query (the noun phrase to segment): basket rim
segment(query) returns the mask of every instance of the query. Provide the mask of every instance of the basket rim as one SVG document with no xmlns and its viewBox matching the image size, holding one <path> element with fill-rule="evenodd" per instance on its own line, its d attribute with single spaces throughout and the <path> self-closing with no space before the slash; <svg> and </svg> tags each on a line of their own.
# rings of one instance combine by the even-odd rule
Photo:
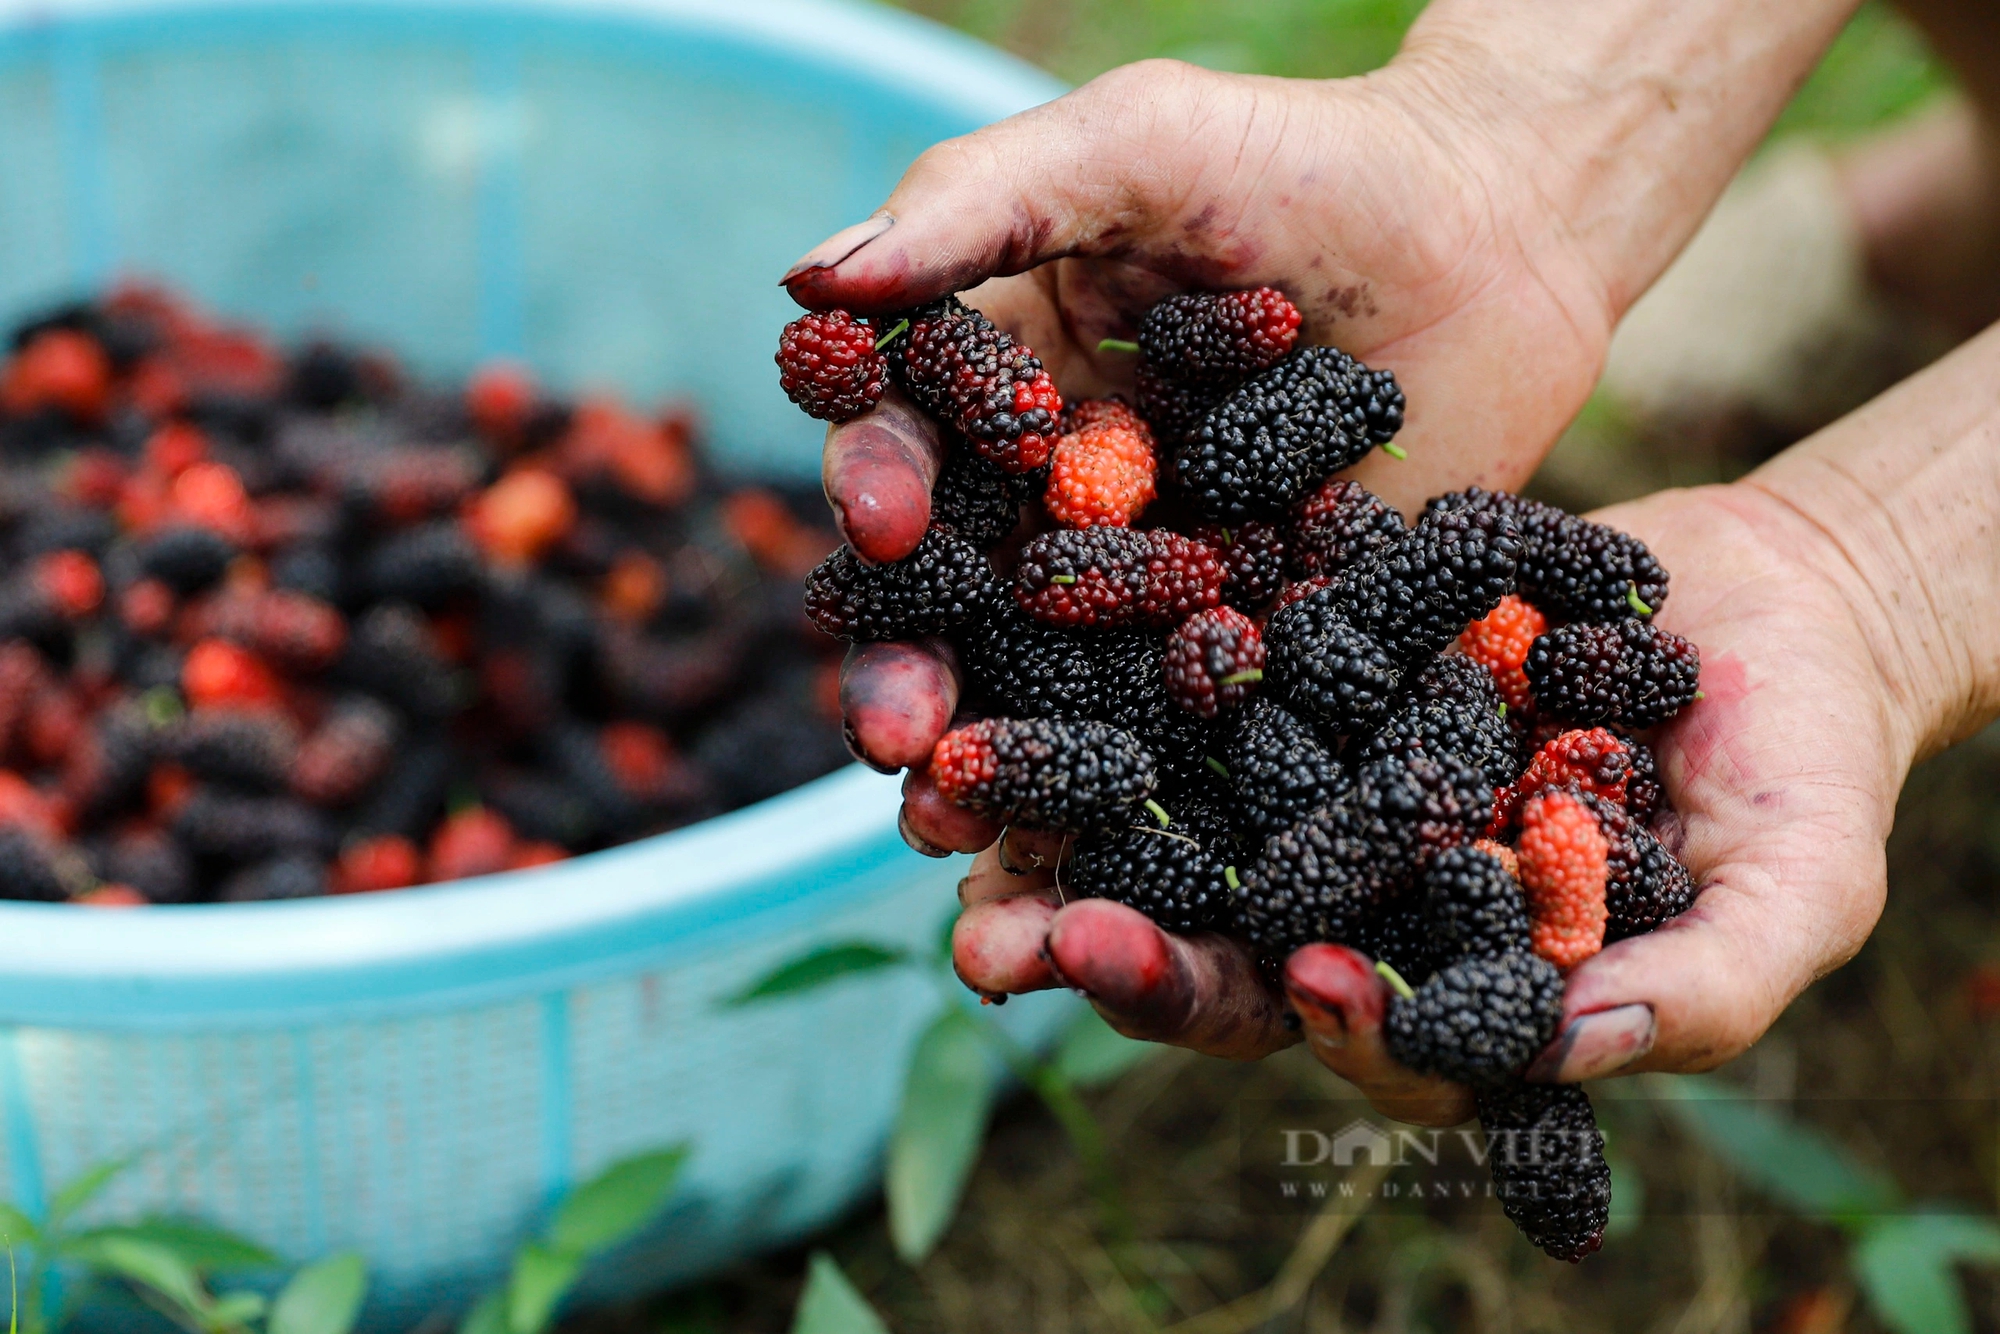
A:
<svg viewBox="0 0 2000 1334">
<path fill-rule="evenodd" d="M 794 62 L 817 65 L 843 77 L 872 77 L 894 87 L 900 96 L 916 95 L 985 124 L 1061 95 L 1068 89 L 1061 81 L 1014 56 L 920 16 L 857 0 L 513 0 L 0 0 L 0 40 L 12 29 L 42 34 L 58 28 L 105 29 L 124 23 L 224 17 L 279 22 L 332 15 L 346 21 L 370 20 L 459 19 L 491 26 L 522 18 L 620 22 L 641 30 L 667 28 L 758 47 Z"/>
</svg>

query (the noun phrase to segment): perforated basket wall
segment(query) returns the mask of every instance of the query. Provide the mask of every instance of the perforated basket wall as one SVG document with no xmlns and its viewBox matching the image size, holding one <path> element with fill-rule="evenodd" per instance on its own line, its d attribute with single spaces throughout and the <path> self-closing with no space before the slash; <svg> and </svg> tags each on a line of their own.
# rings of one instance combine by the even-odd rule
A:
<svg viewBox="0 0 2000 1334">
<path fill-rule="evenodd" d="M 894 832 L 895 782 L 856 768 L 706 825 L 536 872 L 355 900 L 108 913 L 0 903 L 0 1194 L 34 1212 L 75 1173 L 122 1155 L 134 1160 L 93 1209 L 104 1218 L 168 1209 L 215 1218 L 296 1257 L 359 1247 L 377 1274 L 376 1328 L 396 1328 L 489 1282 L 554 1193 L 618 1156 L 684 1139 L 695 1148 L 684 1188 L 663 1227 L 600 1282 L 600 1292 L 687 1276 L 817 1226 L 872 1188 L 908 1048 L 938 1002 L 933 985 L 909 971 L 866 975 L 798 1000 L 727 1011 L 717 1001 L 809 945 L 858 936 L 932 946 L 962 868 L 909 854 Z M 874 208 L 921 147 L 1055 94 L 1050 82 L 1006 58 L 889 11 L 820 3 L 149 3 L 144 0 L 0 0 L 0 318 L 131 273 L 164 279 L 223 311 L 290 333 L 319 328 L 383 343 L 428 372 L 459 373 L 490 354 L 520 355 L 556 384 L 696 398 L 726 468 L 809 477 L 817 467 L 818 431 L 777 394 L 769 349 L 791 306 L 773 280 L 811 242 Z M 1069 1011 L 1055 1001 L 1008 1007 L 1010 1025 L 1038 1038 Z"/>
</svg>

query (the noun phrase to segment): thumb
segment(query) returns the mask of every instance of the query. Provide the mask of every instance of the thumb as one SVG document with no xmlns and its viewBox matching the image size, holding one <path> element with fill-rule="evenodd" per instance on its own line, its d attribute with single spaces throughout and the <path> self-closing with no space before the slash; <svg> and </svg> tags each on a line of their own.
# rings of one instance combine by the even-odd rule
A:
<svg viewBox="0 0 2000 1334">
<path fill-rule="evenodd" d="M 881 211 L 810 250 L 781 280 L 799 304 L 816 309 L 843 307 L 868 314 L 904 308 L 1068 255 L 1129 254 L 1174 219 L 1186 194 L 1184 175 L 1196 108 L 1224 87 L 1219 76 L 1168 60 L 1122 67 L 1061 98 L 927 150 L 913 163 Z"/>
<path fill-rule="evenodd" d="M 1881 844 L 1856 828 L 1802 828 L 1712 867 L 1692 909 L 1653 932 L 1617 943 L 1585 963 L 1567 980 L 1564 1028 L 1538 1060 L 1529 1077 L 1565 1083 L 1638 1070 L 1694 1071 L 1712 1068 L 1748 1049 L 1805 986 L 1856 954 L 1881 909 L 1886 872 Z"/>
</svg>

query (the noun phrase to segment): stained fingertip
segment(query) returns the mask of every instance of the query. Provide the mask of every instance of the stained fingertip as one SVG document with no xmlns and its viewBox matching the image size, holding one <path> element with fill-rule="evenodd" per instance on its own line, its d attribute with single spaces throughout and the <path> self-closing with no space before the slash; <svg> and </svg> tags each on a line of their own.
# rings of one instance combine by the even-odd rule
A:
<svg viewBox="0 0 2000 1334">
<path fill-rule="evenodd" d="M 1054 921 L 1048 937 L 1049 956 L 1058 975 L 1097 1002 L 1145 1028 L 1175 1033 L 1185 1024 L 1191 999 L 1186 977 L 1164 931 L 1136 910 L 1107 900 L 1086 899 L 1071 905 Z"/>
<path fill-rule="evenodd" d="M 907 845 L 913 850 L 927 857 L 941 859 L 951 855 L 951 850 L 932 843 L 915 830 L 911 822 L 908 807 L 899 811 L 898 832 Z"/>
<path fill-rule="evenodd" d="M 1343 1045 L 1361 1035 L 1378 1031 L 1388 1003 L 1388 987 L 1367 957 L 1348 947 L 1317 943 L 1295 951 L 1285 963 L 1284 986 L 1288 1000 L 1317 1043 Z"/>
<path fill-rule="evenodd" d="M 961 914 L 953 929 L 952 954 L 954 971 L 967 986 L 983 995 L 1012 994 L 1051 989 L 1063 984 L 1049 964 L 1045 941 L 1058 905 L 1041 893 L 1025 893 L 987 900 L 969 907 Z"/>
<path fill-rule="evenodd" d="M 1038 872 L 1051 871 L 1065 859 L 1073 839 L 1069 836 L 1047 831 L 1027 830 L 1010 826 L 1002 835 L 997 847 L 997 861 L 1001 869 L 1014 876 L 1025 876 Z"/>
<path fill-rule="evenodd" d="M 951 650 L 939 641 L 851 645 L 842 666 L 840 681 L 843 734 L 856 758 L 883 773 L 926 765 L 937 741 L 949 728 L 960 694 L 960 677 Z"/>
<path fill-rule="evenodd" d="M 1570 1018 L 1558 1035 L 1538 1056 L 1523 1075 L 1529 1082 L 1568 1083 L 1606 1077 L 1620 1072 L 1652 1051 L 1657 1035 L 1657 1020 L 1651 1004 L 1632 1003 Z"/>
<path fill-rule="evenodd" d="M 996 845 L 982 850 L 975 856 L 971 867 L 959 886 L 960 906 L 970 906 L 979 902 L 1031 892 L 1046 892 L 1050 902 L 1058 902 L 1059 896 L 1054 887 L 1054 873 L 1050 871 L 1019 875 L 1006 871 L 998 859 Z"/>
<path fill-rule="evenodd" d="M 903 817 L 908 827 L 930 845 L 950 852 L 973 853 L 991 845 L 1001 834 L 1001 826 L 996 822 L 974 814 L 947 801 L 939 792 L 925 769 L 917 768 L 907 773 L 903 787 Z"/>
<path fill-rule="evenodd" d="M 811 249 L 786 271 L 779 281 L 780 285 L 789 288 L 801 305 L 816 309 L 826 308 L 807 298 L 815 294 L 816 285 L 799 283 L 800 278 L 834 269 L 860 250 L 886 233 L 895 225 L 895 218 L 886 211 L 881 211 L 860 222 L 841 229 Z"/>
<path fill-rule="evenodd" d="M 829 427 L 822 459 L 823 490 L 843 535 L 864 561 L 891 563 L 910 554 L 922 539 L 929 524 L 931 491 L 942 464 L 944 448 L 936 424 L 893 390 L 873 410 L 858 419 Z"/>
</svg>

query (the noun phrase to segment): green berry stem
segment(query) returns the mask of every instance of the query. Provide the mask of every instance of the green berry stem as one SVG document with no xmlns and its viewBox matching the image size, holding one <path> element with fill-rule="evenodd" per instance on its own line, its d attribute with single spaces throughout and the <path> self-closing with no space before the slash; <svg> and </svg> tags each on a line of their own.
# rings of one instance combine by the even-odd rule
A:
<svg viewBox="0 0 2000 1334">
<path fill-rule="evenodd" d="M 1259 682 L 1263 679 L 1264 674 L 1262 669 L 1256 668 L 1250 668 L 1229 675 L 1221 679 L 1219 685 L 1228 686 Z"/>
<path fill-rule="evenodd" d="M 875 349 L 879 351 L 909 328 L 911 322 L 906 318 L 900 320 L 892 328 L 877 339 L 874 345 Z"/>
<path fill-rule="evenodd" d="M 1635 583 L 1628 583 L 1628 589 L 1626 599 L 1629 605 L 1641 616 L 1652 616 L 1654 609 L 1641 598 Z"/>
<path fill-rule="evenodd" d="M 1073 575 L 1054 575 L 1049 578 L 1050 584 L 1072 585 L 1077 582 L 1077 577 Z"/>
<path fill-rule="evenodd" d="M 1384 961 L 1376 961 L 1374 970 L 1385 979 L 1398 996 L 1406 1000 L 1414 998 L 1415 991 L 1405 979 L 1390 965 Z"/>
<path fill-rule="evenodd" d="M 1379 447 L 1382 451 L 1399 460 L 1407 460 L 1407 452 L 1404 448 L 1392 441 L 1382 443 Z"/>
<path fill-rule="evenodd" d="M 1224 779 L 1228 779 L 1230 775 L 1227 766 L 1213 756 L 1204 756 L 1204 764 L 1214 772 Z"/>
<path fill-rule="evenodd" d="M 1224 867 L 1224 879 L 1227 886 L 1232 892 L 1240 890 L 1241 882 L 1236 868 L 1232 864 Z"/>
<path fill-rule="evenodd" d="M 1163 829 L 1171 826 L 1171 819 L 1169 813 L 1157 800 L 1149 798 L 1143 804 L 1146 809 L 1153 814 Z"/>
<path fill-rule="evenodd" d="M 1101 339 L 1096 350 L 1102 352 L 1112 352 L 1137 353 L 1141 351 L 1140 345 L 1135 341 L 1110 338 Z"/>
</svg>

